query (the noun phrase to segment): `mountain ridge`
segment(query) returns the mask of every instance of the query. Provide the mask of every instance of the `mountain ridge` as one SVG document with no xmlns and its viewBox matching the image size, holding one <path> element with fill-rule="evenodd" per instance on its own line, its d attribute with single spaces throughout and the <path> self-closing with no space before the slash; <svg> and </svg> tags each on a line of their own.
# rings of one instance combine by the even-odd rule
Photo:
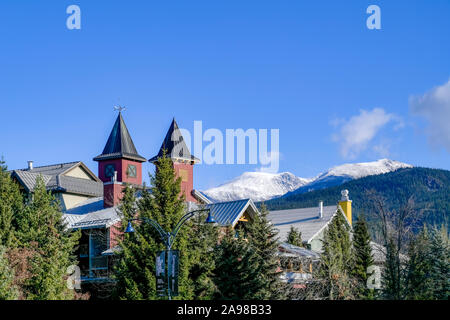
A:
<svg viewBox="0 0 450 320">
<path fill-rule="evenodd" d="M 409 168 L 413 167 L 412 165 L 389 159 L 380 159 L 376 161 L 356 163 L 348 163 L 332 167 L 312 178 L 305 178 L 299 177 L 289 172 L 284 172 L 276 174 L 263 172 L 245 172 L 239 176 L 217 187 L 203 191 L 204 194 L 213 201 L 229 201 L 250 198 L 255 201 L 264 201 L 280 197 L 284 197 L 294 194 L 308 192 L 341 184 L 351 180 L 367 176 L 380 174 L 394 171 L 403 168 Z"/>
<path fill-rule="evenodd" d="M 369 220 L 376 221 L 373 204 L 368 197 L 367 191 L 373 191 L 384 199 L 385 209 L 397 211 L 412 198 L 414 202 L 414 209 L 418 214 L 417 226 L 426 223 L 433 225 L 448 224 L 450 216 L 450 170 L 416 167 L 403 168 L 383 174 L 368 176 L 346 182 L 340 185 L 304 193 L 292 194 L 270 200 L 265 203 L 270 210 L 279 210 L 312 207 L 318 206 L 319 201 L 323 201 L 324 205 L 336 205 L 340 198 L 341 189 L 348 189 L 355 218 L 363 212 Z"/>
</svg>

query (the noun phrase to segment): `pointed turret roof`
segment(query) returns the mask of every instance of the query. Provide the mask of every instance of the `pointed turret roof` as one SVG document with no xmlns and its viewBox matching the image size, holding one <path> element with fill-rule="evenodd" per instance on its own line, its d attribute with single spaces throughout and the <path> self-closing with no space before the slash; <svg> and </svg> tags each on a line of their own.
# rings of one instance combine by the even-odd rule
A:
<svg viewBox="0 0 450 320">
<path fill-rule="evenodd" d="M 119 114 L 114 125 L 104 149 L 102 153 L 92 160 L 97 161 L 111 159 L 125 158 L 145 163 L 146 159 L 138 154 L 132 139 L 126 126 L 121 113 L 120 111 Z"/>
<path fill-rule="evenodd" d="M 174 117 L 167 133 L 159 151 L 157 155 L 148 160 L 151 162 L 155 162 L 159 158 L 163 156 L 163 150 L 166 149 L 166 154 L 171 158 L 177 160 L 195 162 L 193 163 L 200 161 L 196 157 L 192 156 L 185 142 L 177 123 L 176 122 Z"/>
</svg>

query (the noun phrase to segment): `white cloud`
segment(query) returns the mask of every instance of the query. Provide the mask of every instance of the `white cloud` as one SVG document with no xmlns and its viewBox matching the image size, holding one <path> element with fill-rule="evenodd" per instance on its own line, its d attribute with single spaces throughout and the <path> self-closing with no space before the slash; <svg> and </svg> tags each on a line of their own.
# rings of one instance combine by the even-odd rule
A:
<svg viewBox="0 0 450 320">
<path fill-rule="evenodd" d="M 373 146 L 372 151 L 378 156 L 383 157 L 381 158 L 386 158 L 390 156 L 390 147 L 391 145 L 389 141 L 384 141 L 384 142 Z"/>
<path fill-rule="evenodd" d="M 424 117 L 428 123 L 426 130 L 430 144 L 436 147 L 443 147 L 450 153 L 450 79 L 448 82 L 440 86 L 433 88 L 421 96 L 412 96 L 409 101 L 410 109 L 412 114 Z"/>
<path fill-rule="evenodd" d="M 397 116 L 393 114 L 387 113 L 381 108 L 375 108 L 371 111 L 361 110 L 359 114 L 347 120 L 332 121 L 340 128 L 339 132 L 333 134 L 332 139 L 340 145 L 340 152 L 343 157 L 352 159 L 355 158 L 368 147 L 369 143 L 373 140 L 382 127 L 392 121 L 397 123 L 394 129 L 400 129 L 403 125 L 401 119 Z M 385 154 L 388 153 L 388 145 L 378 145 L 372 150 L 376 151 L 380 151 Z"/>
</svg>

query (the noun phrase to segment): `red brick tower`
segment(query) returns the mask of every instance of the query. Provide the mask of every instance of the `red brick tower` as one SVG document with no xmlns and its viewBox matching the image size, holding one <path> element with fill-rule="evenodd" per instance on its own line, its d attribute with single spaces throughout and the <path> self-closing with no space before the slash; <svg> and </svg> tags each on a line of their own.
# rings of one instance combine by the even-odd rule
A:
<svg viewBox="0 0 450 320">
<path fill-rule="evenodd" d="M 173 166 L 177 177 L 181 177 L 181 193 L 184 194 L 186 201 L 197 202 L 197 201 L 192 194 L 193 188 L 193 167 L 199 160 L 191 155 L 178 126 L 174 118 L 166 135 L 158 154 L 149 160 L 157 166 L 157 161 L 163 155 L 163 151 L 165 148 L 167 156 L 171 158 L 173 162 Z"/>
<path fill-rule="evenodd" d="M 119 204 L 123 191 L 123 186 L 125 183 L 137 185 L 142 185 L 142 163 L 147 160 L 138 154 L 127 128 L 120 111 L 118 116 L 111 132 L 108 140 L 102 153 L 93 159 L 98 162 L 98 177 L 104 182 L 104 208 L 111 207 Z"/>
</svg>

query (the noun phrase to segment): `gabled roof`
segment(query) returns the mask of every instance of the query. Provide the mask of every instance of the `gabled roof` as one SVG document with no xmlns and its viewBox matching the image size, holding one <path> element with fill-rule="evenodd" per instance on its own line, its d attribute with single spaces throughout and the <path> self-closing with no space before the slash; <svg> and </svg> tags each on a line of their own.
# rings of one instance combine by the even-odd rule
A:
<svg viewBox="0 0 450 320">
<path fill-rule="evenodd" d="M 24 171 L 32 173 L 39 173 L 45 175 L 52 176 L 56 176 L 67 172 L 73 169 L 82 163 L 81 161 L 73 161 L 75 162 L 62 163 L 50 165 L 34 167 L 31 170 L 27 168 L 15 170 L 13 171 Z M 85 167 L 89 173 L 92 173 L 93 177 L 97 178 L 96 177 L 87 167 Z"/>
<path fill-rule="evenodd" d="M 301 232 L 302 240 L 308 242 L 323 228 L 329 223 L 337 210 L 337 206 L 323 206 L 323 218 L 318 218 L 319 211 L 319 207 L 305 208 L 284 210 L 270 211 L 268 218 L 279 232 L 280 241 L 285 241 L 291 227 L 292 226 L 296 228 Z"/>
<path fill-rule="evenodd" d="M 126 126 L 120 111 L 119 114 L 114 125 L 107 142 L 102 153 L 92 160 L 97 161 L 111 159 L 125 158 L 133 160 L 140 162 L 144 162 L 147 160 L 138 154 L 132 139 Z"/>
<path fill-rule="evenodd" d="M 78 161 L 75 162 L 65 163 L 36 167 L 29 169 L 12 170 L 12 176 L 17 179 L 27 192 L 33 192 L 36 185 L 36 179 L 41 176 L 46 186 L 47 190 L 73 193 L 97 197 L 103 195 L 103 184 L 82 162 Z M 76 177 L 68 176 L 64 175 L 77 167 L 81 167 L 92 179 L 92 180 L 78 178 Z"/>
<path fill-rule="evenodd" d="M 49 183 L 52 178 L 52 176 L 46 175 L 39 173 L 29 172 L 27 171 L 15 170 L 13 171 L 12 172 L 12 176 L 18 180 L 20 184 L 24 187 L 27 192 L 32 192 L 36 186 L 36 182 L 38 177 L 41 176 L 46 186 Z"/>
<path fill-rule="evenodd" d="M 177 123 L 176 122 L 174 117 L 171 124 L 171 125 L 166 135 L 159 151 L 157 155 L 148 160 L 153 163 L 163 156 L 163 150 L 166 149 L 166 155 L 172 159 L 177 160 L 185 161 L 194 162 L 194 163 L 200 161 L 196 157 L 192 156 L 185 142 Z"/>
<path fill-rule="evenodd" d="M 251 199 L 243 199 L 245 200 L 240 200 L 208 204 L 204 207 L 210 210 L 211 215 L 213 216 L 217 223 L 223 226 L 230 226 L 234 227 L 235 225 L 247 209 L 251 210 L 250 211 L 250 216 L 254 216 L 260 213 Z"/>
</svg>

